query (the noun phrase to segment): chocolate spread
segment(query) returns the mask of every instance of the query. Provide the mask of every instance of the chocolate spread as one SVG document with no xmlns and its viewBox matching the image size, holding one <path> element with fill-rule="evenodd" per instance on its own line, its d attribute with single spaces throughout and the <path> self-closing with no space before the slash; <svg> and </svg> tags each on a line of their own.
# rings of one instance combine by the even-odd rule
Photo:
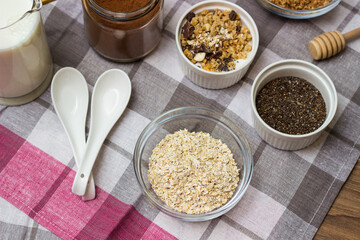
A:
<svg viewBox="0 0 360 240">
<path fill-rule="evenodd" d="M 107 58 L 115 61 L 126 62 L 134 61 L 145 56 L 155 48 L 161 39 L 161 33 L 163 26 L 163 15 L 162 10 L 163 0 L 130 0 L 126 1 L 108 0 L 95 0 L 96 4 L 102 8 L 112 12 L 111 17 L 99 11 L 90 0 L 82 0 L 84 9 L 84 18 L 85 30 L 89 43 L 98 53 Z M 118 13 L 125 13 L 120 17 L 118 15 Z M 134 14 L 132 11 L 137 11 L 140 13 Z M 123 16 L 124 15 L 129 15 L 129 17 Z M 147 7 L 152 4 L 152 7 Z"/>
</svg>

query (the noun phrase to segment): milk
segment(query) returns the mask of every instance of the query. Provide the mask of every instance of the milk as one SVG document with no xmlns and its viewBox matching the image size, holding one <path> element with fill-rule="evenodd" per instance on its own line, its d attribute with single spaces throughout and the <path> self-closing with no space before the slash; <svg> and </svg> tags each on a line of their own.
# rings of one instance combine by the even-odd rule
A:
<svg viewBox="0 0 360 240">
<path fill-rule="evenodd" d="M 46 88 L 50 80 L 52 72 L 52 61 L 44 32 L 40 14 L 38 11 L 29 14 L 21 20 L 16 22 L 23 14 L 32 8 L 33 4 L 33 0 L 0 0 L 0 104 L 4 104 L 8 105 L 9 100 L 8 98 L 17 98 L 18 101 L 23 96 L 31 94 L 31 97 L 27 96 L 25 102 L 16 102 L 21 104 L 32 100 L 41 94 Z M 6 27 L 15 22 L 14 26 Z M 10 99 L 10 106 L 17 103 L 11 103 Z M 47 85 L 44 85 L 45 80 Z"/>
</svg>

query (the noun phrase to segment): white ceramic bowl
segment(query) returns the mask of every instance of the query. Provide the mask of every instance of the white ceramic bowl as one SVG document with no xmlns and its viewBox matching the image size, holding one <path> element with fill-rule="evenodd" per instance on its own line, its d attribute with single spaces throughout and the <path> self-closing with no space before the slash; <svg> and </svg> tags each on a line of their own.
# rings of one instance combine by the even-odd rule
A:
<svg viewBox="0 0 360 240">
<path fill-rule="evenodd" d="M 221 1 L 205 1 L 195 4 L 182 15 L 177 25 L 175 34 L 176 38 L 176 43 L 178 51 L 179 61 L 182 69 L 187 77 L 194 83 L 202 87 L 212 89 L 220 89 L 230 87 L 236 83 L 245 75 L 256 54 L 259 43 L 259 35 L 257 27 L 251 16 L 243 9 L 237 5 L 227 1 Z M 198 67 L 189 60 L 184 54 L 181 47 L 180 39 L 182 26 L 185 24 L 185 17 L 190 12 L 198 13 L 205 9 L 215 9 L 215 8 L 223 10 L 234 10 L 240 17 L 243 25 L 248 27 L 252 36 L 252 41 L 249 43 L 252 45 L 252 49 L 245 61 L 243 62 L 243 66 L 235 70 L 227 72 L 210 72 Z"/>
<path fill-rule="evenodd" d="M 322 133 L 332 120 L 336 112 L 337 106 L 337 95 L 335 87 L 332 81 L 326 73 L 318 67 L 305 61 L 290 59 L 289 60 L 285 60 L 274 63 L 268 66 L 258 74 L 252 86 L 251 93 L 251 106 L 253 114 L 254 126 L 259 136 L 269 144 L 276 148 L 286 150 L 296 150 L 304 148 L 314 142 Z M 325 121 L 318 129 L 308 134 L 296 135 L 286 134 L 278 131 L 272 128 L 267 124 L 263 120 L 258 113 L 256 107 L 256 96 L 261 89 L 269 82 L 274 79 L 285 76 L 293 76 L 305 79 L 316 87 L 320 92 L 325 101 L 327 114 Z"/>
</svg>

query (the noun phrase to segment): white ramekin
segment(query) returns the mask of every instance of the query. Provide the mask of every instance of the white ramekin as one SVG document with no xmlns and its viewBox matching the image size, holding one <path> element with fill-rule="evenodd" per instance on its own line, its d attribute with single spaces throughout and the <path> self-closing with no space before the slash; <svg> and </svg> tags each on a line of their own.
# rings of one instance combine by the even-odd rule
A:
<svg viewBox="0 0 360 240">
<path fill-rule="evenodd" d="M 289 59 L 276 62 L 268 66 L 258 74 L 252 86 L 251 93 L 251 106 L 253 114 L 254 126 L 259 136 L 269 144 L 276 148 L 284 150 L 296 150 L 304 148 L 314 142 L 322 133 L 332 120 L 336 112 L 337 106 L 337 95 L 335 87 L 332 81 L 326 73 L 318 67 L 310 63 L 301 60 Z M 272 128 L 264 122 L 258 113 L 256 107 L 256 96 L 258 93 L 264 86 L 268 82 L 279 77 L 283 77 L 285 76 L 292 76 L 302 78 L 314 85 L 320 92 L 325 101 L 327 114 L 326 118 L 322 126 L 313 132 L 307 134 L 297 135 L 286 134 L 278 131 Z"/>
<path fill-rule="evenodd" d="M 202 87 L 212 89 L 220 89 L 230 87 L 236 83 L 245 75 L 256 54 L 259 44 L 259 35 L 257 27 L 251 16 L 243 9 L 237 5 L 227 1 L 217 0 L 219 1 L 203 1 L 194 5 L 183 14 L 177 25 L 175 35 L 180 65 L 186 76 L 194 83 Z M 252 41 L 249 43 L 252 45 L 252 49 L 245 61 L 243 63 L 243 67 L 227 72 L 210 72 L 196 66 L 185 56 L 182 50 L 180 40 L 181 31 L 182 27 L 185 23 L 185 17 L 190 12 L 198 13 L 205 9 L 217 9 L 215 8 L 223 10 L 233 10 L 239 14 L 243 25 L 248 27 L 252 36 Z"/>
</svg>

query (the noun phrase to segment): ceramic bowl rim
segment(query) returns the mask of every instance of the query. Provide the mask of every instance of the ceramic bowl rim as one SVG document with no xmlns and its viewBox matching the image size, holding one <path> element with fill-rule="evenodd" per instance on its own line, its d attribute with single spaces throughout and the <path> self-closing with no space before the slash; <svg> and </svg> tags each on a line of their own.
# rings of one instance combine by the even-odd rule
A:
<svg viewBox="0 0 360 240">
<path fill-rule="evenodd" d="M 274 135 L 284 137 L 290 139 L 301 139 L 310 137 L 315 135 L 323 131 L 330 124 L 334 117 L 337 110 L 338 101 L 336 89 L 331 79 L 322 69 L 315 65 L 311 63 L 307 62 L 303 60 L 293 59 L 288 59 L 284 60 L 278 61 L 267 66 L 257 75 L 252 85 L 251 92 L 251 107 L 253 112 L 256 119 L 260 121 L 263 126 Z M 318 128 L 315 131 L 305 134 L 294 135 L 281 132 L 275 129 L 270 126 L 262 119 L 257 111 L 256 106 L 255 99 L 256 97 L 255 92 L 258 88 L 257 85 L 264 81 L 261 77 L 269 70 L 281 64 L 300 64 L 310 69 L 320 72 L 324 77 L 325 81 L 319 80 L 321 81 L 330 88 L 331 92 L 329 95 L 331 97 L 329 106 L 326 107 L 332 108 L 329 111 L 323 124 Z"/>
<path fill-rule="evenodd" d="M 187 65 L 191 66 L 192 70 L 199 71 L 202 73 L 217 76 L 221 76 L 230 75 L 238 72 L 242 70 L 247 66 L 251 64 L 255 57 L 259 46 L 259 34 L 257 26 L 250 14 L 238 5 L 231 2 L 226 1 L 212 0 L 205 0 L 207 1 L 202 1 L 192 6 L 184 12 L 184 13 L 180 18 L 177 24 L 175 32 L 175 39 L 178 53 L 186 63 Z M 218 4 L 218 3 L 222 4 L 226 4 L 230 6 L 229 9 L 236 9 L 236 11 L 240 16 L 246 16 L 252 26 L 247 26 L 252 34 L 252 49 L 249 55 L 245 60 L 246 61 L 243 66 L 237 69 L 231 71 L 225 72 L 214 72 L 208 71 L 198 67 L 187 58 L 184 54 L 182 50 L 179 37 L 181 33 L 181 27 L 187 14 L 194 9 L 202 6 L 208 4 Z"/>
</svg>

